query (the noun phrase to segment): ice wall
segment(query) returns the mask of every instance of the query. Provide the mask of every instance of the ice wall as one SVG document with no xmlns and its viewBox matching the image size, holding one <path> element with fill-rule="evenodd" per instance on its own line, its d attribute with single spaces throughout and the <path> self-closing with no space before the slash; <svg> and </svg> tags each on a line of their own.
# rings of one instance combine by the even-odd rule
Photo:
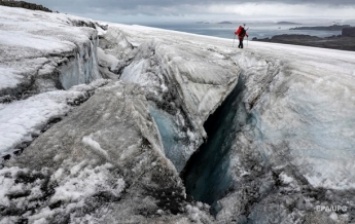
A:
<svg viewBox="0 0 355 224">
<path fill-rule="evenodd" d="M 336 59 L 324 57 L 324 63 L 312 61 L 315 53 L 305 51 L 303 55 L 310 61 L 302 60 L 302 66 L 293 60 L 279 60 L 274 54 L 246 52 L 236 54 L 231 58 L 244 69 L 241 76 L 244 81 L 242 97 L 233 97 L 237 104 L 229 103 L 232 119 L 225 113 L 215 119 L 218 124 L 218 119 L 232 120 L 216 127 L 217 138 L 212 133 L 206 147 L 200 148 L 206 152 L 191 156 L 192 169 L 186 179 L 187 192 L 199 200 L 212 204 L 212 211 L 220 222 L 255 223 L 295 223 L 303 221 L 307 223 L 345 223 L 351 220 L 351 211 L 354 207 L 354 185 L 353 162 L 354 156 L 353 151 L 354 139 L 353 122 L 354 98 L 349 93 L 354 91 L 352 67 L 346 53 L 341 60 L 347 61 L 341 69 L 327 63 Z M 216 139 L 227 139 L 221 144 L 216 144 Z"/>
<path fill-rule="evenodd" d="M 14 152 L 20 153 L 36 138 L 55 121 L 59 120 L 68 113 L 76 106 L 88 99 L 98 87 L 108 83 L 102 80 L 92 83 L 101 78 L 98 67 L 97 49 L 98 45 L 98 31 L 92 28 L 82 27 L 74 27 L 71 23 L 69 17 L 64 15 L 30 11 L 23 9 L 14 9 L 0 6 L 0 40 L 1 44 L 0 61 L 0 156 L 8 159 Z"/>
<path fill-rule="evenodd" d="M 138 44 L 137 55 L 133 58 L 132 63 L 123 70 L 122 79 L 138 84 L 145 88 L 147 98 L 155 110 L 151 113 L 157 125 L 164 147 L 164 153 L 174 164 L 178 171 L 181 164 L 180 158 L 187 158 L 192 154 L 186 153 L 184 157 L 180 153 L 182 140 L 190 142 L 191 138 L 179 139 L 179 133 L 190 133 L 202 142 L 204 136 L 202 126 L 209 116 L 233 89 L 239 75 L 243 80 L 243 94 L 230 104 L 230 113 L 224 112 L 219 119 L 221 130 L 217 130 L 208 135 L 208 146 L 202 147 L 206 152 L 193 162 L 188 192 L 200 200 L 210 203 L 217 220 L 223 223 L 288 223 L 313 223 L 317 220 L 324 223 L 335 221 L 341 223 L 345 220 L 351 220 L 351 214 L 337 212 L 326 214 L 316 210 L 317 206 L 342 205 L 352 208 L 354 199 L 353 194 L 354 174 L 347 171 L 353 169 L 353 142 L 352 119 L 354 108 L 352 93 L 354 92 L 354 53 L 346 52 L 281 45 L 250 43 L 250 48 L 242 51 L 231 50 L 232 41 L 133 26 L 122 26 L 128 40 Z M 198 144 L 194 144 L 190 152 L 198 148 Z"/>
<path fill-rule="evenodd" d="M 60 74 L 59 77 L 60 82 L 64 89 L 68 89 L 74 85 L 83 84 L 87 84 L 96 79 L 102 78 L 100 74 L 99 75 L 98 64 L 97 51 L 98 43 L 98 39 L 96 35 L 91 37 L 90 42 L 85 43 L 80 46 L 80 44 L 74 52 L 74 57 L 69 59 L 69 62 L 65 65 L 59 68 L 58 69 Z"/>
<path fill-rule="evenodd" d="M 98 62 L 97 55 L 98 37 L 97 32 L 94 28 L 80 27 L 75 27 L 71 24 L 70 17 L 60 14 L 53 14 L 41 12 L 33 12 L 23 9 L 0 7 L 1 16 L 0 20 L 2 24 L 0 31 L 0 38 L 2 45 L 2 54 L 0 54 L 0 96 L 0 102 L 10 102 L 14 100 L 23 99 L 32 95 L 53 90 L 62 89 L 67 89 L 74 85 L 87 83 L 101 77 L 98 71 Z"/>
<path fill-rule="evenodd" d="M 142 44 L 136 49 L 137 53 L 128 66 L 123 70 L 121 79 L 127 82 L 139 84 L 146 90 L 146 95 L 153 108 L 151 111 L 153 117 L 156 122 L 160 132 L 166 156 L 171 160 L 179 172 L 182 170 L 191 154 L 196 150 L 206 136 L 203 124 L 207 118 L 217 107 L 232 89 L 236 82 L 240 71 L 238 67 L 224 60 L 224 57 L 215 52 L 206 50 L 201 51 L 197 47 L 190 51 L 186 51 L 183 45 L 174 47 L 159 41 L 147 41 Z M 209 57 L 217 57 L 216 63 L 206 65 L 205 61 Z M 234 70 L 228 70 L 226 64 L 232 67 Z M 117 29 L 113 27 L 111 29 Z"/>
<path fill-rule="evenodd" d="M 4 168 L 0 169 L 0 222 L 17 222 L 24 219 L 29 223 L 43 222 L 48 223 L 61 223 L 65 222 L 74 223 L 92 222 L 107 223 L 123 222 L 144 223 L 186 223 L 190 222 L 184 211 L 184 187 L 173 165 L 165 157 L 162 151 L 157 131 L 148 109 L 149 105 L 144 95 L 144 91 L 138 86 L 118 82 L 99 89 L 97 93 L 64 120 L 39 137 L 25 152 L 15 159 L 9 161 Z"/>
<path fill-rule="evenodd" d="M 214 203 L 224 196 L 234 186 L 233 173 L 230 172 L 231 154 L 233 150 L 234 140 L 235 136 L 248 121 L 248 116 L 245 109 L 245 106 L 242 101 L 244 86 L 243 80 L 240 78 L 237 85 L 222 104 L 208 119 L 204 125 L 207 132 L 208 138 L 190 158 L 181 175 L 185 185 L 187 194 L 191 196 L 195 200 L 213 205 L 211 210 L 215 213 L 216 207 L 214 207 Z"/>
</svg>

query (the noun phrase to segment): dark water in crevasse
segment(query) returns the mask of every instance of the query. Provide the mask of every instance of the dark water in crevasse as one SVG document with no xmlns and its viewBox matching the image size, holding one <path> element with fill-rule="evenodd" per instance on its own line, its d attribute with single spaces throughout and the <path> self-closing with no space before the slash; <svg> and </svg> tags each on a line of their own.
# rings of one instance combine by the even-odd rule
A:
<svg viewBox="0 0 355 224">
<path fill-rule="evenodd" d="M 234 185 L 233 180 L 229 172 L 230 158 L 229 154 L 232 148 L 236 133 L 240 130 L 241 126 L 248 120 L 244 105 L 242 102 L 242 94 L 244 87 L 243 81 L 239 80 L 237 85 L 220 107 L 209 117 L 204 126 L 208 135 L 208 139 L 191 157 L 181 174 L 183 180 L 186 188 L 187 194 L 195 200 L 210 204 L 211 205 L 224 196 L 227 191 Z"/>
</svg>

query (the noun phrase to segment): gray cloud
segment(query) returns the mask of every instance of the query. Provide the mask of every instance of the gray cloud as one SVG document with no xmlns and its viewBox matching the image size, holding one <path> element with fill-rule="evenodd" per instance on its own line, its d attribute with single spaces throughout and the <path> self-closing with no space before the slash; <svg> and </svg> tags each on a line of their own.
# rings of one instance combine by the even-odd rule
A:
<svg viewBox="0 0 355 224">
<path fill-rule="evenodd" d="M 147 8 L 160 8 L 167 7 L 171 8 L 178 7 L 184 5 L 195 5 L 203 7 L 204 5 L 217 4 L 241 4 L 246 3 L 246 1 L 238 0 L 195 0 L 131 0 L 63 0 L 59 1 L 47 0 L 32 0 L 36 3 L 41 4 L 58 10 L 63 9 L 71 11 L 78 11 L 80 12 L 84 9 L 93 8 L 97 8 L 111 10 L 115 9 L 124 11 L 127 10 L 132 10 L 132 12 L 136 12 L 142 9 Z M 299 4 L 318 4 L 334 6 L 349 5 L 355 5 L 354 0 L 314 0 L 310 2 L 309 0 L 276 0 L 272 1 L 254 0 L 249 0 L 248 3 L 270 3 Z"/>
<path fill-rule="evenodd" d="M 43 5 L 54 10 L 85 16 L 89 16 L 96 19 L 106 19 L 117 22 L 125 16 L 130 20 L 133 16 L 142 15 L 153 17 L 170 16 L 176 16 L 176 17 L 204 15 L 221 14 L 225 15 L 229 14 L 249 16 L 237 10 L 222 10 L 219 12 L 214 6 L 232 5 L 236 7 L 248 4 L 255 4 L 257 9 L 257 5 L 289 5 L 290 16 L 294 15 L 301 16 L 300 8 L 295 6 L 305 5 L 310 7 L 305 12 L 305 16 L 309 15 L 314 17 L 318 15 L 322 16 L 323 9 L 330 9 L 328 12 L 336 15 L 329 15 L 333 17 L 338 16 L 340 20 L 345 7 L 349 7 L 355 10 L 355 4 L 354 0 L 314 0 L 311 2 L 308 0 L 275 0 L 271 1 L 255 0 L 244 1 L 240 0 L 153 0 L 59 0 L 31 0 L 36 3 Z M 256 12 L 249 7 L 250 15 L 261 18 L 264 13 Z M 275 8 L 275 17 L 280 16 L 277 6 Z M 336 8 L 341 8 L 343 11 L 336 12 Z M 322 6 L 320 8 L 314 6 L 314 5 Z M 266 16 L 271 17 L 269 12 Z M 281 10 L 285 10 L 284 6 Z"/>
</svg>

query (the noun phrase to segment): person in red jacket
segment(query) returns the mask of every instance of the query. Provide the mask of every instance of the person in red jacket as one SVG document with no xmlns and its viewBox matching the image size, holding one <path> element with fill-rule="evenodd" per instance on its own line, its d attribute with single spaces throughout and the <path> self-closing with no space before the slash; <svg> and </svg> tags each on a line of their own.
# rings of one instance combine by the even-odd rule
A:
<svg viewBox="0 0 355 224">
<path fill-rule="evenodd" d="M 245 29 L 245 24 L 242 26 L 241 24 L 238 29 L 234 32 L 237 37 L 238 35 L 239 43 L 238 48 L 243 48 L 243 41 L 245 36 L 249 37 L 248 36 L 248 35 Z"/>
</svg>

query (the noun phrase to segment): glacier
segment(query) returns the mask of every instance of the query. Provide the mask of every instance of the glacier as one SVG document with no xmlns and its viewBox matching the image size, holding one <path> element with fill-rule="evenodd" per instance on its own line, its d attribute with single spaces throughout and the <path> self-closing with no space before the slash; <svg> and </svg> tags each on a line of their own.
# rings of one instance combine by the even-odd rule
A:
<svg viewBox="0 0 355 224">
<path fill-rule="evenodd" d="M 1 108 L 0 117 L 1 121 L 0 128 L 2 132 L 0 136 L 0 155 L 8 154 L 22 149 L 25 142 L 25 146 L 45 128 L 46 124 L 67 114 L 71 108 L 69 105 L 87 98 L 95 88 L 105 84 L 108 80 L 101 80 L 87 87 L 78 88 L 73 86 L 81 84 L 88 84 L 95 80 L 103 79 L 98 70 L 97 48 L 98 42 L 97 31 L 86 27 L 74 27 L 74 18 L 68 18 L 64 16 L 47 14 L 40 12 L 29 13 L 21 9 L 8 9 L 2 6 L 1 21 L 2 28 L 0 36 L 1 42 L 0 63 L 0 96 Z M 75 87 L 67 92 L 61 90 L 66 90 Z"/>
<path fill-rule="evenodd" d="M 234 48 L 232 40 L 139 26 L 108 23 L 57 13 L 47 13 L 14 8 L 0 7 L 0 156 L 0 223 L 266 223 L 355 223 L 355 176 L 354 172 L 355 120 L 355 52 L 268 43 L 252 42 L 242 51 Z"/>
</svg>

